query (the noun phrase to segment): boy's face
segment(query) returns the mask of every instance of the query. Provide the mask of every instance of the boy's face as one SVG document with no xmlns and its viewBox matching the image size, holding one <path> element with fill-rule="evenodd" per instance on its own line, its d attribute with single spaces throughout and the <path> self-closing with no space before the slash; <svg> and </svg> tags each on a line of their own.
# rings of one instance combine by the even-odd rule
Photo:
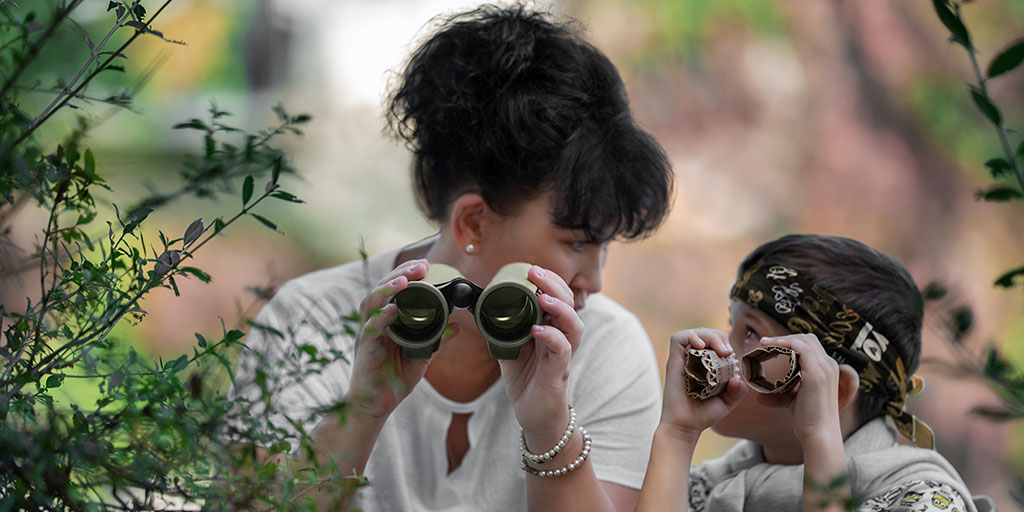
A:
<svg viewBox="0 0 1024 512">
<path fill-rule="evenodd" d="M 780 436 L 793 437 L 789 408 L 772 408 L 759 405 L 756 399 L 758 393 L 750 391 L 743 399 L 728 415 L 712 427 L 713 431 L 723 436 L 745 438 L 762 444 L 766 441 L 777 440 Z M 731 329 L 729 335 L 729 341 L 738 360 L 754 349 L 761 346 L 759 340 L 763 337 L 776 337 L 791 334 L 788 330 L 763 313 L 734 300 L 729 304 Z"/>
</svg>

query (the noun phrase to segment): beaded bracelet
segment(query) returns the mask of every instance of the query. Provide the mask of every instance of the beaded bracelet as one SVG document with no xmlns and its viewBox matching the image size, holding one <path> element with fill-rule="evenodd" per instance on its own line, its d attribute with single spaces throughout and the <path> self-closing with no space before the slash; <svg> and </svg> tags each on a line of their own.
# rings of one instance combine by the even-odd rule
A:
<svg viewBox="0 0 1024 512">
<path fill-rule="evenodd" d="M 569 409 L 570 418 L 569 423 L 562 437 L 554 447 L 548 451 L 537 454 L 531 453 L 526 446 L 526 441 L 525 432 L 522 428 L 520 429 L 521 439 L 521 450 L 524 459 L 535 464 L 542 464 L 547 462 L 558 455 L 574 434 L 576 426 L 576 412 L 570 404 Z"/>
<path fill-rule="evenodd" d="M 581 466 L 586 460 L 591 452 L 592 444 L 592 440 L 590 436 L 584 428 L 580 425 L 580 430 L 583 436 L 584 441 L 584 445 L 580 455 L 572 462 L 561 468 L 553 470 L 537 470 L 529 466 L 525 457 L 521 461 L 521 468 L 528 473 L 532 475 L 544 478 L 550 477 L 563 476 Z"/>
</svg>

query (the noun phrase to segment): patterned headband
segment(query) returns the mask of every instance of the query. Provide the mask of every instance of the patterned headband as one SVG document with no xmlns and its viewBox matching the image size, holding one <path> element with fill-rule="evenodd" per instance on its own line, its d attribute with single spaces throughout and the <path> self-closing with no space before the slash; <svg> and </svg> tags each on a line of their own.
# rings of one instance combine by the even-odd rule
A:
<svg viewBox="0 0 1024 512">
<path fill-rule="evenodd" d="M 789 266 L 761 260 L 750 269 L 733 285 L 731 298 L 766 314 L 793 333 L 811 333 L 816 335 L 829 355 L 840 364 L 850 365 L 860 376 L 860 390 L 881 397 L 887 401 L 884 412 L 891 417 L 901 434 L 921 448 L 934 448 L 934 436 L 931 429 L 914 415 L 904 410 L 907 395 L 919 393 L 923 388 L 923 379 L 915 375 L 908 379 L 903 362 L 889 340 L 856 312 L 839 301 L 830 293 L 802 276 L 799 271 Z"/>
</svg>

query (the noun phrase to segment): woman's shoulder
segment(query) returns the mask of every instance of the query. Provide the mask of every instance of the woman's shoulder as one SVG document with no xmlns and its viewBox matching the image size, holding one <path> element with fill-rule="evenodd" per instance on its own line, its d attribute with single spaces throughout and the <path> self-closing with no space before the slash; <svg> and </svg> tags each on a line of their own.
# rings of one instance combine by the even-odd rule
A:
<svg viewBox="0 0 1024 512">
<path fill-rule="evenodd" d="M 636 315 L 620 304 L 606 295 L 598 293 L 587 297 L 584 308 L 579 311 L 579 316 L 589 330 L 591 326 L 617 325 L 623 328 L 643 328 Z"/>
<path fill-rule="evenodd" d="M 598 374 L 608 378 L 612 375 L 634 378 L 638 375 L 658 375 L 656 357 L 650 338 L 637 316 L 610 298 L 602 294 L 596 294 L 587 298 L 586 305 L 579 313 L 584 325 L 584 333 L 579 347 L 573 354 L 573 377 L 586 373 L 591 377 Z M 660 388 L 660 380 L 655 387 Z"/>
<path fill-rule="evenodd" d="M 291 310 L 316 311 L 332 315 L 345 315 L 356 310 L 361 300 L 393 266 L 397 249 L 383 252 L 367 258 L 350 261 L 330 267 L 312 271 L 289 280 L 276 291 L 268 306 L 274 309 Z"/>
</svg>

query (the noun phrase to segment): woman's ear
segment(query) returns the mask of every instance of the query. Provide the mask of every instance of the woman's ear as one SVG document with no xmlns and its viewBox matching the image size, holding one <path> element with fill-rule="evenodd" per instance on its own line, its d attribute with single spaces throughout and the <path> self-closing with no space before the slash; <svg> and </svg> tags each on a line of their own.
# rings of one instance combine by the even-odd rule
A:
<svg viewBox="0 0 1024 512">
<path fill-rule="evenodd" d="M 458 197 L 453 203 L 449 219 L 449 224 L 455 240 L 461 248 L 472 247 L 480 247 L 483 240 L 493 221 L 493 212 L 479 193 L 467 193 Z"/>
<path fill-rule="evenodd" d="M 840 364 L 839 369 L 838 406 L 841 411 L 856 403 L 859 387 L 859 376 L 855 370 L 850 366 L 846 364 Z"/>
</svg>

